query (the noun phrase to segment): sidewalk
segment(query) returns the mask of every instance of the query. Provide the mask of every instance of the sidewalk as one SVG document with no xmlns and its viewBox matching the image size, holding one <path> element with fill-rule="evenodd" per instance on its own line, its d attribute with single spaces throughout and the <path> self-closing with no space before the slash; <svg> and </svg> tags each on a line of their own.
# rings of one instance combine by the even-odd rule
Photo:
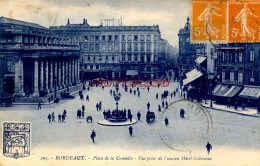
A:
<svg viewBox="0 0 260 166">
<path fill-rule="evenodd" d="M 236 109 L 235 111 L 234 106 L 231 106 L 229 109 L 226 105 L 222 105 L 216 104 L 213 102 L 213 107 L 210 107 L 210 99 L 209 101 L 208 99 L 206 104 L 204 100 L 201 103 L 201 105 L 207 108 L 210 108 L 215 110 L 228 112 L 233 113 L 239 114 L 247 116 L 251 116 L 260 118 L 260 116 L 258 113 L 257 115 L 257 110 L 252 108 L 245 108 L 245 110 L 242 110 L 242 107 L 238 107 L 237 111 Z"/>
</svg>

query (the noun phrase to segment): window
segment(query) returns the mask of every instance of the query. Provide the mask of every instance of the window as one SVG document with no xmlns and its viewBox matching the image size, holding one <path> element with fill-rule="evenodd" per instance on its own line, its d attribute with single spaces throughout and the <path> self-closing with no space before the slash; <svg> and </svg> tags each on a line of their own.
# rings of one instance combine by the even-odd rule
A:
<svg viewBox="0 0 260 166">
<path fill-rule="evenodd" d="M 99 44 L 96 44 L 95 46 L 95 50 L 98 51 L 99 51 Z"/>
<path fill-rule="evenodd" d="M 125 41 L 125 35 L 121 35 L 121 40 L 124 41 Z"/>
<path fill-rule="evenodd" d="M 99 36 L 95 36 L 95 40 L 98 41 L 99 41 Z"/>
<path fill-rule="evenodd" d="M 94 51 L 94 45 L 92 44 L 90 44 L 90 51 Z"/>
<path fill-rule="evenodd" d="M 132 35 L 128 35 L 127 38 L 128 41 L 132 41 Z"/>
<path fill-rule="evenodd" d="M 110 34 L 108 37 L 109 42 L 110 41 L 112 40 L 112 36 Z"/>
<path fill-rule="evenodd" d="M 138 54 L 135 54 L 134 57 L 134 61 L 138 61 Z"/>
<path fill-rule="evenodd" d="M 112 55 L 112 61 L 116 60 L 115 59 L 114 55 Z"/>
<path fill-rule="evenodd" d="M 147 35 L 147 36 L 146 40 L 149 41 L 151 41 L 151 35 Z"/>
<path fill-rule="evenodd" d="M 225 56 L 224 52 L 221 53 L 222 57 L 222 62 L 225 62 Z"/>
<path fill-rule="evenodd" d="M 157 35 L 154 35 L 154 41 L 157 41 Z"/>
<path fill-rule="evenodd" d="M 132 55 L 130 54 L 128 54 L 128 61 L 132 61 Z"/>
<path fill-rule="evenodd" d="M 112 44 L 109 44 L 108 46 L 108 50 L 111 51 L 112 49 Z"/>
<path fill-rule="evenodd" d="M 99 61 L 102 61 L 102 55 L 99 55 Z"/>
<path fill-rule="evenodd" d="M 87 59 L 89 62 L 90 60 L 90 56 L 88 54 Z"/>
<path fill-rule="evenodd" d="M 118 44 L 115 44 L 115 50 L 118 51 L 119 49 L 119 48 Z"/>
<path fill-rule="evenodd" d="M 141 43 L 141 51 L 144 51 L 144 43 Z"/>
<path fill-rule="evenodd" d="M 230 81 L 233 82 L 234 80 L 234 70 L 231 70 L 230 73 Z"/>
<path fill-rule="evenodd" d="M 102 36 L 102 41 L 105 41 L 105 35 Z"/>
<path fill-rule="evenodd" d="M 122 49 L 121 47 L 122 51 L 125 51 L 125 43 L 122 43 Z"/>
<path fill-rule="evenodd" d="M 250 50 L 250 62 L 253 62 L 255 59 L 254 55 L 254 51 L 252 50 Z"/>
<path fill-rule="evenodd" d="M 88 48 L 88 44 L 84 44 L 85 50 L 89 49 Z"/>
<path fill-rule="evenodd" d="M 144 41 L 144 35 L 140 35 L 140 40 L 143 41 Z"/>
<path fill-rule="evenodd" d="M 125 55 L 122 54 L 121 57 L 122 55 L 122 61 L 125 61 Z"/>
<path fill-rule="evenodd" d="M 14 72 L 13 63 L 13 62 L 8 60 L 7 63 L 7 72 Z"/>
<path fill-rule="evenodd" d="M 94 40 L 94 36 L 90 36 L 90 41 L 93 41 Z"/>
<path fill-rule="evenodd" d="M 102 44 L 102 51 L 105 51 L 106 49 L 106 45 L 104 44 Z"/>
<path fill-rule="evenodd" d="M 157 43 L 154 43 L 154 51 L 157 51 Z"/>
<path fill-rule="evenodd" d="M 147 51 L 151 51 L 151 44 L 147 44 Z"/>
<path fill-rule="evenodd" d="M 119 40 L 118 39 L 118 35 L 115 35 L 115 41 Z"/>
<path fill-rule="evenodd" d="M 85 41 L 88 41 L 88 36 L 85 36 Z"/>
<path fill-rule="evenodd" d="M 225 82 L 225 70 L 222 70 L 222 82 Z"/>
<path fill-rule="evenodd" d="M 132 51 L 132 44 L 130 43 L 127 44 L 128 50 L 128 51 Z"/>
<path fill-rule="evenodd" d="M 138 41 L 138 35 L 134 35 L 134 41 Z"/>
<path fill-rule="evenodd" d="M 138 44 L 136 43 L 134 43 L 134 51 L 138 51 Z"/>
<path fill-rule="evenodd" d="M 238 73 L 238 81 L 239 83 L 243 83 L 243 72 L 240 70 Z"/>
<path fill-rule="evenodd" d="M 96 59 L 96 56 L 94 54 L 93 56 L 93 61 L 97 60 Z"/>
<path fill-rule="evenodd" d="M 241 52 L 239 52 L 239 62 L 242 62 L 243 60 L 243 53 Z"/>
<path fill-rule="evenodd" d="M 108 61 L 108 55 L 106 55 L 106 61 Z"/>
</svg>

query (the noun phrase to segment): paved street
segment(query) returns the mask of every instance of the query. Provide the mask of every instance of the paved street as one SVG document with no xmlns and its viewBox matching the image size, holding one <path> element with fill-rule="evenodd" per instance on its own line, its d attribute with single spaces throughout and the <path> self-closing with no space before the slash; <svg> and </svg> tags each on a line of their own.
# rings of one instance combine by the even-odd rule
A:
<svg viewBox="0 0 260 166">
<path fill-rule="evenodd" d="M 133 114 L 133 118 L 137 120 L 136 112 L 141 111 L 141 121 L 133 125 L 133 137 L 129 136 L 128 129 L 129 126 L 115 127 L 97 125 L 97 121 L 103 120 L 103 110 L 108 109 L 115 109 L 115 101 L 109 92 L 111 88 L 91 88 L 90 91 L 84 91 L 84 98 L 89 95 L 90 101 L 81 101 L 78 96 L 73 100 L 64 100 L 57 104 L 43 105 L 41 110 L 37 110 L 37 105 L 18 105 L 10 107 L 0 107 L 0 121 L 23 121 L 32 123 L 32 151 L 46 146 L 61 147 L 67 149 L 78 147 L 87 147 L 87 149 L 112 149 L 124 150 L 130 147 L 136 151 L 157 150 L 169 150 L 169 145 L 174 148 L 185 150 L 192 150 L 192 152 L 200 151 L 205 149 L 206 154 L 205 144 L 209 141 L 213 147 L 213 151 L 223 149 L 229 150 L 239 148 L 247 150 L 260 150 L 260 144 L 254 144 L 260 141 L 260 119 L 255 117 L 251 117 L 225 112 L 212 110 L 208 109 L 212 120 L 209 132 L 206 132 L 206 126 L 205 115 L 201 112 L 194 112 L 188 109 L 184 119 L 179 118 L 179 111 L 176 111 L 176 107 L 170 106 L 168 110 L 162 115 L 158 110 L 158 104 L 162 103 L 160 96 L 165 89 L 171 92 L 179 85 L 175 82 L 170 84 L 169 87 L 161 88 L 150 88 L 149 94 L 147 90 L 140 87 L 141 97 L 124 91 L 121 85 L 119 90 L 122 95 L 119 104 L 119 109 L 130 108 Z M 85 116 L 93 116 L 93 123 L 86 123 L 86 119 L 77 119 L 76 114 L 77 109 L 81 109 L 83 103 L 86 107 Z M 147 124 L 145 118 L 147 110 L 147 102 L 150 102 L 151 106 L 150 110 L 155 112 L 156 120 L 153 124 Z M 58 123 L 57 115 L 65 109 L 67 110 L 67 117 L 64 123 Z M 47 116 L 53 112 L 55 113 L 56 122 L 49 124 Z M 90 135 L 93 128 L 97 133 L 96 144 L 93 144 Z M 96 111 L 96 103 L 102 100 L 102 111 Z M 169 119 L 169 126 L 166 128 L 164 124 L 164 119 L 166 115 Z M 169 104 L 179 98 L 170 99 L 169 95 L 167 100 Z M 157 92 L 159 95 L 159 100 L 154 99 Z M 0 134 L 2 138 L 2 130 Z"/>
</svg>

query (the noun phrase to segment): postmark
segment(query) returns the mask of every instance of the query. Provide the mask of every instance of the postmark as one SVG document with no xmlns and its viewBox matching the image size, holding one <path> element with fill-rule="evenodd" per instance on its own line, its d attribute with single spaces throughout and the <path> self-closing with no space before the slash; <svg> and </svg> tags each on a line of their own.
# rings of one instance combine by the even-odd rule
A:
<svg viewBox="0 0 260 166">
<path fill-rule="evenodd" d="M 185 99 L 181 99 L 170 103 L 168 109 L 163 110 L 160 120 L 160 124 L 158 130 L 161 140 L 170 148 L 177 151 L 191 151 L 198 147 L 204 147 L 204 145 L 210 138 L 209 134 L 212 128 L 212 119 L 210 114 L 208 110 L 200 105 L 199 103 L 190 101 Z M 165 121 L 166 117 L 168 120 L 168 126 L 165 125 Z"/>
<path fill-rule="evenodd" d="M 3 155 L 7 157 L 15 158 L 15 159 L 23 157 L 27 157 L 30 155 L 31 137 L 31 123 L 29 122 L 3 122 Z"/>
<path fill-rule="evenodd" d="M 229 42 L 260 42 L 260 1 L 258 0 L 229 0 Z"/>
<path fill-rule="evenodd" d="M 191 3 L 192 9 L 191 18 L 191 42 L 194 43 L 203 43 L 207 42 L 216 43 L 226 43 L 228 39 L 227 30 L 228 32 L 227 26 L 228 4 L 226 0 L 192 0 Z"/>
</svg>

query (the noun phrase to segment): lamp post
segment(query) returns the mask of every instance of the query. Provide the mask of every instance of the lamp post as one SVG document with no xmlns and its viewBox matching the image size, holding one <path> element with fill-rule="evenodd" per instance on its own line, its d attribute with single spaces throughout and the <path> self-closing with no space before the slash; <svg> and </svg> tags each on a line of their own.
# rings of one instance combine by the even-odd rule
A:
<svg viewBox="0 0 260 166">
<path fill-rule="evenodd" d="M 116 102 L 116 109 L 118 112 L 118 101 L 119 101 L 121 97 L 121 93 L 118 92 L 119 88 L 118 84 L 117 86 L 116 84 L 116 94 L 114 95 L 114 99 Z"/>
<path fill-rule="evenodd" d="M 212 102 L 213 98 L 213 95 L 212 84 L 210 84 L 210 91 L 211 95 L 210 93 L 211 97 L 210 107 L 213 107 L 213 100 Z"/>
</svg>

